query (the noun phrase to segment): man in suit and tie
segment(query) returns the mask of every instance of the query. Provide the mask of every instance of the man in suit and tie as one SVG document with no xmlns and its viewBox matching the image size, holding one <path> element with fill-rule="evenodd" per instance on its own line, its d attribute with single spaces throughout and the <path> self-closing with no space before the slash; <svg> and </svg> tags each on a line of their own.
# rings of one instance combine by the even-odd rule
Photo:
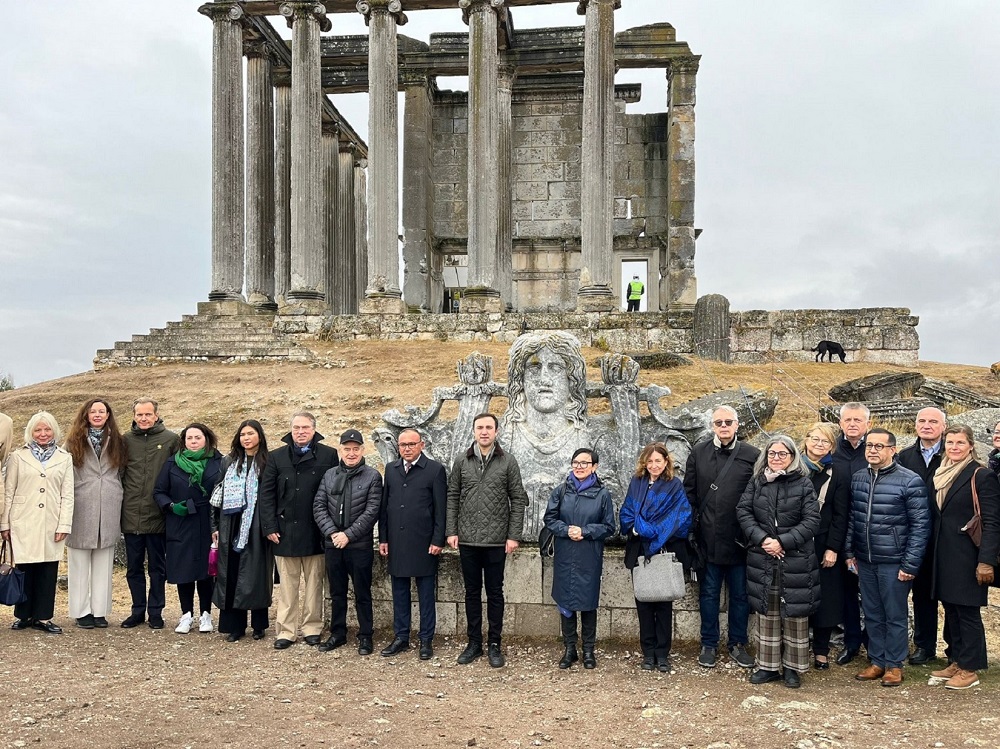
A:
<svg viewBox="0 0 1000 749">
<path fill-rule="evenodd" d="M 420 642 L 419 657 L 424 661 L 434 656 L 432 643 L 436 625 L 435 592 L 438 557 L 445 544 L 445 520 L 447 501 L 447 484 L 444 466 L 423 454 L 424 441 L 418 431 L 406 428 L 398 437 L 398 447 L 401 458 L 386 467 L 379 523 L 379 554 L 387 557 L 393 597 L 393 625 L 396 639 L 380 653 L 388 658 L 408 649 L 411 623 L 411 577 L 416 583 L 420 608 L 419 637 Z"/>
</svg>

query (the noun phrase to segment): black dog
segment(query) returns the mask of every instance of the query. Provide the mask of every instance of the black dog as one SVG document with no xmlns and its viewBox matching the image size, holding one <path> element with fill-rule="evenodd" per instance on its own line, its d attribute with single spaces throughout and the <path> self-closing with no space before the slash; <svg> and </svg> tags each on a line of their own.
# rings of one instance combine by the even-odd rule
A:
<svg viewBox="0 0 1000 749">
<path fill-rule="evenodd" d="M 821 340 L 818 344 L 816 348 L 810 349 L 810 351 L 818 352 L 816 356 L 815 361 L 819 362 L 823 360 L 824 356 L 828 356 L 828 361 L 832 363 L 833 356 L 837 355 L 842 363 L 846 363 L 846 353 L 844 347 L 838 342 L 826 340 Z"/>
</svg>

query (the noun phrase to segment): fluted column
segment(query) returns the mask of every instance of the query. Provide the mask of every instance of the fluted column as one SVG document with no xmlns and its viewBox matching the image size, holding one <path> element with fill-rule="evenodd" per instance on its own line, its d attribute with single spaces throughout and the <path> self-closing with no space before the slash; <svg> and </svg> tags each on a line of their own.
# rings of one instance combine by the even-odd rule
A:
<svg viewBox="0 0 1000 749">
<path fill-rule="evenodd" d="M 244 43 L 244 53 L 247 58 L 247 143 L 248 147 L 247 178 L 246 277 L 247 301 L 262 311 L 272 311 L 277 309 L 275 302 L 274 241 L 275 234 L 274 151 L 274 110 L 271 54 L 265 41 Z"/>
<path fill-rule="evenodd" d="M 497 168 L 498 186 L 498 227 L 496 256 L 498 271 L 498 291 L 508 310 L 513 304 L 513 271 L 512 264 L 513 224 L 512 213 L 513 185 L 512 142 L 512 89 L 517 70 L 513 65 L 503 64 L 499 67 L 498 84 L 498 164 Z"/>
<path fill-rule="evenodd" d="M 322 149 L 322 176 L 324 196 L 322 210 L 324 231 L 323 235 L 324 243 L 323 264 L 326 292 L 326 306 L 331 313 L 338 315 L 343 293 L 338 284 L 339 272 L 337 266 L 338 242 L 337 225 L 341 218 L 338 211 L 339 195 L 339 128 L 329 124 L 323 126 L 321 139 Z"/>
<path fill-rule="evenodd" d="M 334 308 L 341 314 L 356 314 L 358 305 L 356 290 L 357 263 L 356 252 L 354 198 L 354 156 L 351 148 L 342 144 L 339 154 L 336 252 L 335 257 L 337 286 L 340 296 Z"/>
<path fill-rule="evenodd" d="M 503 311 L 506 301 L 501 299 L 497 251 L 498 223 L 498 99 L 497 95 L 499 56 L 498 47 L 498 13 L 506 0 L 459 0 L 459 5 L 467 14 L 469 26 L 468 174 L 468 285 L 462 296 L 461 307 L 462 312 L 490 312 Z"/>
<path fill-rule="evenodd" d="M 370 167 L 368 203 L 369 215 L 369 264 L 365 298 L 360 311 L 367 313 L 401 313 L 406 311 L 399 286 L 399 223 L 398 112 L 397 95 L 398 89 L 397 26 L 406 22 L 399 0 L 361 0 L 356 7 L 364 16 L 369 29 L 369 158 Z"/>
<path fill-rule="evenodd" d="M 244 261 L 244 166 L 242 33 L 241 20 L 245 14 L 237 3 L 207 3 L 198 10 L 213 20 L 212 139 L 212 278 L 209 300 L 243 300 Z"/>
<path fill-rule="evenodd" d="M 667 68 L 668 86 L 668 221 L 668 237 L 666 255 L 661 267 L 660 306 L 663 310 L 692 310 L 697 300 L 697 280 L 695 274 L 695 255 L 696 233 L 694 222 L 695 176 L 695 124 L 696 76 L 699 66 L 700 56 L 673 58 Z"/>
<path fill-rule="evenodd" d="M 614 94 L 615 61 L 614 56 L 614 12 L 620 5 L 620 0 L 581 0 L 578 12 L 585 13 L 585 55 L 582 149 L 581 257 L 581 273 L 577 304 L 578 311 L 610 311 L 618 308 L 613 289 L 613 203 L 615 107 Z"/>
<path fill-rule="evenodd" d="M 275 202 L 274 223 L 274 274 L 275 300 L 279 306 L 285 305 L 290 288 L 291 260 L 291 100 L 290 75 L 285 73 L 280 78 L 276 77 L 275 100 L 275 166 L 274 189 Z"/>
<path fill-rule="evenodd" d="M 325 17 L 325 6 L 312 2 L 285 2 L 279 8 L 292 25 L 291 120 L 291 237 L 290 289 L 286 297 L 309 312 L 322 312 L 325 306 L 326 274 L 322 203 L 323 199 L 321 131 L 322 103 L 320 55 L 320 19 Z"/>
<path fill-rule="evenodd" d="M 424 72 L 407 74 L 405 70 L 401 77 L 405 93 L 403 140 L 402 211 L 403 235 L 403 297 L 409 311 L 430 312 L 430 270 L 432 263 L 433 204 L 434 190 L 432 174 L 433 166 L 433 106 L 431 98 L 431 78 Z"/>
<path fill-rule="evenodd" d="M 359 308 L 365 296 L 368 276 L 368 238 L 367 183 L 366 171 L 368 164 L 367 159 L 356 159 L 354 163 L 354 195 L 356 276 L 356 284 L 355 291 Z"/>
</svg>

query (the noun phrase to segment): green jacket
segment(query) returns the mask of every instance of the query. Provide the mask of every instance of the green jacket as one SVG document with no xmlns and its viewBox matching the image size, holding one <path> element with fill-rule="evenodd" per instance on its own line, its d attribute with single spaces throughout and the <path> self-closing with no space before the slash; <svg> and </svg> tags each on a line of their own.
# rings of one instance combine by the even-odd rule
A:
<svg viewBox="0 0 1000 749">
<path fill-rule="evenodd" d="M 520 541 L 528 499 L 515 458 L 502 450 L 499 444 L 495 445 L 492 457 L 482 471 L 478 445 L 473 444 L 464 456 L 455 461 L 448 483 L 446 522 L 446 536 L 458 536 L 460 544 L 471 546 L 504 546 L 507 539 Z"/>
<path fill-rule="evenodd" d="M 123 533 L 142 534 L 165 532 L 164 515 L 153 499 L 155 481 L 170 455 L 174 453 L 179 443 L 178 435 L 164 427 L 162 420 L 158 420 L 149 430 L 142 430 L 133 422 L 131 431 L 122 435 L 128 451 L 128 461 L 121 474 L 123 497 L 121 529 Z"/>
</svg>

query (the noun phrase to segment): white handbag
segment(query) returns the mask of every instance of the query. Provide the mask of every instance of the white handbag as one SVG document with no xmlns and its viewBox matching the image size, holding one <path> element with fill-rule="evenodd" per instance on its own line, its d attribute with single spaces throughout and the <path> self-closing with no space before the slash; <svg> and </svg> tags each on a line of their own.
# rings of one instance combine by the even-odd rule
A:
<svg viewBox="0 0 1000 749">
<path fill-rule="evenodd" d="M 661 602 L 678 600 L 685 595 L 685 584 L 683 566 L 676 558 L 674 553 L 662 551 L 649 557 L 640 556 L 637 565 L 631 572 L 635 598 L 641 602 Z"/>
</svg>

